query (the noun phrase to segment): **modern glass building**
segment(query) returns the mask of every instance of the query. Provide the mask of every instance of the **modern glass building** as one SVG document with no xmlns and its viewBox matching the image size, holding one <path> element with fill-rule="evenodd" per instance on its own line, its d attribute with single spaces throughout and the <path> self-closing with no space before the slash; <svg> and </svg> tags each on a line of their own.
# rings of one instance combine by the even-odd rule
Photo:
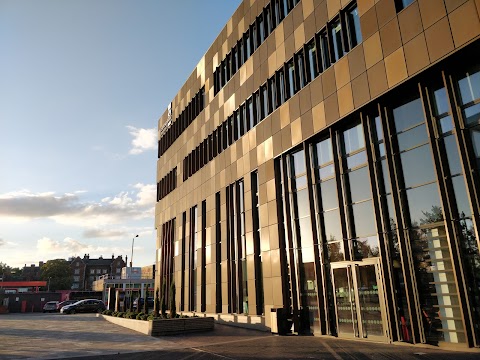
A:
<svg viewBox="0 0 480 360">
<path fill-rule="evenodd" d="M 156 218 L 157 238 L 157 287 L 175 282 L 177 310 L 215 315 L 239 322 L 260 322 L 270 328 L 272 309 L 282 308 L 293 324 L 293 332 L 389 342 L 425 343 L 463 347 L 480 347 L 480 256 L 479 252 L 480 190 L 480 1 L 468 0 L 244 0 L 182 87 L 158 123 L 159 135 Z"/>
</svg>

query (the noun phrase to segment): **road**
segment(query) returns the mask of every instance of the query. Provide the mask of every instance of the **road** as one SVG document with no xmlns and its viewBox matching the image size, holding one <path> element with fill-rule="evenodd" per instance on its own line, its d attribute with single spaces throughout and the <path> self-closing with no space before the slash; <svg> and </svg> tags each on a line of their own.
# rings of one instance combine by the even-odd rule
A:
<svg viewBox="0 0 480 360">
<path fill-rule="evenodd" d="M 231 327 L 217 324 L 212 332 L 156 338 L 147 336 L 110 323 L 92 314 L 81 314 L 69 315 L 32 313 L 34 314 L 12 314 L 0 315 L 0 359 L 61 359 L 74 357 L 78 360 L 91 360 L 95 359 L 110 360 L 148 360 L 159 359 L 163 360 L 230 359 L 362 359 L 389 360 L 397 359 L 406 360 L 416 359 L 445 360 L 459 359 L 471 360 L 480 358 L 480 351 L 472 352 L 455 352 L 433 348 L 405 345 L 380 344 L 362 341 L 343 340 L 327 337 L 272 336 L 268 333 Z"/>
</svg>

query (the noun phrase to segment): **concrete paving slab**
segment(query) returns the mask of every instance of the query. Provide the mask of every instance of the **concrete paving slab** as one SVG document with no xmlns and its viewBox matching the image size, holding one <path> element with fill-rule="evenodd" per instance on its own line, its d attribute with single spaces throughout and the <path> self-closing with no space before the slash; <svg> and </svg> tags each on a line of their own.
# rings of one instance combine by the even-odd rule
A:
<svg viewBox="0 0 480 360">
<path fill-rule="evenodd" d="M 268 333 L 216 324 L 214 331 L 209 332 L 157 338 L 144 335 L 108 322 L 91 314 L 62 315 L 58 314 L 9 314 L 0 316 L 0 359 L 59 359 L 74 358 L 78 360 L 134 360 L 227 359 L 347 359 L 404 360 L 419 359 L 442 360 L 480 360 L 480 351 L 476 349 L 468 351 L 452 351 L 429 347 L 375 343 L 364 341 L 343 340 L 330 337 L 288 336 L 273 336 Z"/>
</svg>

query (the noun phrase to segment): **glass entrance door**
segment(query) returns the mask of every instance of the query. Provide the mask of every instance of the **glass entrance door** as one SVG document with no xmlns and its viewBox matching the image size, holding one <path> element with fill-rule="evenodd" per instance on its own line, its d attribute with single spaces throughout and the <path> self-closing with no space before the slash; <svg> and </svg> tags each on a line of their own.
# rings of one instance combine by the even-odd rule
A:
<svg viewBox="0 0 480 360">
<path fill-rule="evenodd" d="M 332 274 L 333 282 L 338 337 L 352 337 L 365 338 L 377 340 L 386 340 L 385 323 L 385 309 L 380 277 L 378 261 L 374 260 L 369 261 L 355 262 L 351 262 L 347 264 L 332 264 Z"/>
</svg>

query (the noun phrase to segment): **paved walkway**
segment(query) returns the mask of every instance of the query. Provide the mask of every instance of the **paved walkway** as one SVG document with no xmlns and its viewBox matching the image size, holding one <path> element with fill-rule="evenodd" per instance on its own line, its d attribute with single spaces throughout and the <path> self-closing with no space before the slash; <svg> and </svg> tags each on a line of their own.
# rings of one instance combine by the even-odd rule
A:
<svg viewBox="0 0 480 360">
<path fill-rule="evenodd" d="M 92 314 L 61 315 L 57 314 L 9 314 L 0 316 L 0 359 L 61 359 L 65 358 L 115 360 L 148 360 L 159 359 L 163 360 L 230 359 L 362 359 L 389 360 L 397 359 L 406 360 L 414 359 L 449 360 L 455 359 L 476 360 L 480 359 L 480 351 L 472 352 L 457 352 L 414 346 L 370 343 L 363 341 L 350 341 L 324 337 L 273 336 L 267 333 L 219 325 L 211 332 L 171 337 L 153 338 L 110 323 Z"/>
</svg>

